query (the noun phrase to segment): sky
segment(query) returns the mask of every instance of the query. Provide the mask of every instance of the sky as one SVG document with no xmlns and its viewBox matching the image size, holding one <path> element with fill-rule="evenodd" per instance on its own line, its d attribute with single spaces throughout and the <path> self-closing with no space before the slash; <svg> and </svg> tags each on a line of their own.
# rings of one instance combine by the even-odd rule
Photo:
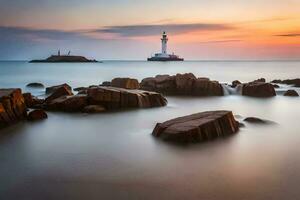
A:
<svg viewBox="0 0 300 200">
<path fill-rule="evenodd" d="M 168 47 L 169 54 L 174 52 L 188 60 L 243 60 L 300 59 L 300 0 L 166 0 L 58 0 L 0 0 L 0 60 L 26 60 L 44 58 L 56 53 L 60 49 L 62 53 L 70 51 L 74 54 L 102 60 L 144 60 L 161 49 L 160 38 L 163 31 L 167 32 L 169 38 Z"/>
</svg>

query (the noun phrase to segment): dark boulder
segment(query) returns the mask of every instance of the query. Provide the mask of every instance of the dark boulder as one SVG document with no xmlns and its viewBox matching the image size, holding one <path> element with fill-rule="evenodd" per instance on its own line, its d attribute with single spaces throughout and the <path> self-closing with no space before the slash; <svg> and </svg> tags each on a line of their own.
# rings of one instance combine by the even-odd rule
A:
<svg viewBox="0 0 300 200">
<path fill-rule="evenodd" d="M 103 83 L 99 85 L 101 86 L 112 86 L 112 83 L 109 81 L 106 81 L 102 82 Z"/>
<path fill-rule="evenodd" d="M 32 83 L 30 83 L 25 86 L 27 87 L 40 88 L 44 88 L 44 85 L 42 83 L 34 82 Z"/>
<path fill-rule="evenodd" d="M 21 89 L 0 89 L 0 127 L 3 127 L 12 124 L 21 120 L 25 119 L 27 115 L 27 109 L 23 95 Z"/>
<path fill-rule="evenodd" d="M 253 82 L 257 82 L 264 83 L 266 82 L 266 79 L 264 78 L 260 78 L 258 79 L 253 81 Z"/>
<path fill-rule="evenodd" d="M 280 88 L 280 86 L 276 84 L 272 84 L 274 88 Z"/>
<path fill-rule="evenodd" d="M 274 88 L 272 84 L 268 83 L 258 82 L 249 82 L 251 83 L 243 84 L 242 90 L 242 94 L 243 96 L 260 97 L 271 97 L 276 96 L 276 93 Z"/>
<path fill-rule="evenodd" d="M 235 80 L 234 82 L 233 80 L 231 87 L 235 88 L 236 87 L 241 84 L 242 84 L 239 80 Z"/>
<path fill-rule="evenodd" d="M 63 96 L 68 96 L 73 95 L 73 94 L 70 89 L 70 88 L 66 86 L 61 86 L 63 87 L 59 87 L 54 90 L 52 90 L 54 91 L 50 93 L 52 94 L 48 96 L 45 100 L 46 104 L 49 103 L 55 99 L 56 99 Z"/>
<path fill-rule="evenodd" d="M 30 93 L 23 93 L 23 98 L 24 96 L 25 103 L 28 108 L 34 108 L 41 107 L 41 106 L 44 102 L 44 100 L 43 99 L 39 99 L 36 97 L 32 96 L 32 94 Z"/>
<path fill-rule="evenodd" d="M 177 118 L 161 123 L 157 123 L 157 124 L 152 133 L 156 137 L 163 138 L 161 139 L 168 140 L 178 142 L 197 142 L 204 141 L 233 134 L 239 130 L 239 123 L 235 120 L 231 111 L 209 111 L 207 112 L 197 113 L 195 114 Z"/>
<path fill-rule="evenodd" d="M 71 86 L 65 83 L 64 84 L 48 87 L 46 89 L 46 94 L 50 94 L 53 93 L 60 88 L 64 87 L 64 88 L 70 92 L 72 92 L 72 90 Z"/>
<path fill-rule="evenodd" d="M 255 117 L 248 117 L 243 120 L 249 123 L 260 124 L 267 124 L 268 122 L 269 121 L 265 120 Z"/>
<path fill-rule="evenodd" d="M 29 113 L 27 117 L 28 120 L 31 121 L 42 120 L 48 118 L 48 117 L 47 113 L 43 110 L 39 109 L 35 110 L 34 110 L 30 112 Z"/>
<path fill-rule="evenodd" d="M 284 94 L 284 96 L 297 97 L 300 95 L 294 90 L 287 90 Z"/>
<path fill-rule="evenodd" d="M 116 87 L 128 89 L 139 89 L 139 83 L 137 79 L 127 78 L 114 78 L 111 82 L 111 86 L 114 87 Z M 107 86 L 108 84 L 107 82 L 107 84 L 105 83 Z"/>
</svg>

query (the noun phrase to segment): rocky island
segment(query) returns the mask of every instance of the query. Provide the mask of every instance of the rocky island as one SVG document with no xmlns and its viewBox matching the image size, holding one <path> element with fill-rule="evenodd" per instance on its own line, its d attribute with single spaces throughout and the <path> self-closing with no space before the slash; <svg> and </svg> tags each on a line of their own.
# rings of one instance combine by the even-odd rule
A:
<svg viewBox="0 0 300 200">
<path fill-rule="evenodd" d="M 52 55 L 46 59 L 36 60 L 31 60 L 30 63 L 51 63 L 68 62 L 97 62 L 99 61 L 92 59 L 94 60 L 87 59 L 86 57 L 82 56 L 70 55 L 70 51 L 67 55 L 60 55 L 60 51 L 59 50 L 57 55 Z"/>
</svg>

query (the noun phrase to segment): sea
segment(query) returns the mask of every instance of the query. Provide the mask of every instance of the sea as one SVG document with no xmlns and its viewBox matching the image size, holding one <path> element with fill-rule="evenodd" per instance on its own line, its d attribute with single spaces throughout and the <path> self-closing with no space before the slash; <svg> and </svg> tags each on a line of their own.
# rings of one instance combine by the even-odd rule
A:
<svg viewBox="0 0 300 200">
<path fill-rule="evenodd" d="M 198 77 L 206 77 L 224 84 L 225 97 L 185 97 L 167 96 L 168 105 L 164 107 L 145 109 L 134 109 L 95 114 L 48 112 L 48 120 L 36 122 L 22 122 L 4 129 L 0 130 L 0 199 L 7 200 L 50 200 L 54 199 L 71 200 L 87 199 L 91 200 L 108 199 L 156 199 L 235 200 L 265 200 L 300 199 L 299 185 L 300 181 L 300 98 L 284 97 L 283 92 L 288 89 L 295 89 L 300 93 L 299 89 L 284 85 L 278 90 L 276 97 L 264 99 L 244 97 L 231 90 L 225 85 L 235 80 L 246 82 L 265 77 L 269 81 L 276 79 L 300 78 L 300 61 L 194 61 L 172 62 L 118 61 L 104 61 L 100 63 L 29 63 L 25 61 L 1 61 L 0 66 L 0 88 L 19 88 L 40 97 L 44 97 L 44 89 L 26 88 L 26 84 L 33 82 L 41 82 L 46 86 L 67 83 L 73 87 L 96 85 L 116 77 L 127 77 L 136 78 L 140 81 L 144 78 L 162 74 L 193 73 Z M 151 133 L 156 123 L 177 117 L 210 110 L 232 110 L 237 120 L 241 121 L 246 117 L 257 117 L 275 122 L 267 125 L 257 125 L 245 123 L 245 127 L 232 136 L 202 143 L 181 145 L 165 142 L 153 137 Z"/>
</svg>

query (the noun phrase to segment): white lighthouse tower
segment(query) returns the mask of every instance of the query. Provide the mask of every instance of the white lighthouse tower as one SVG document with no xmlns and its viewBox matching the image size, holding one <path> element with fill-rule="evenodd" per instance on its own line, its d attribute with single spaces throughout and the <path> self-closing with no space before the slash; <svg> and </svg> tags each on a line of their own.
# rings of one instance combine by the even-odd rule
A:
<svg viewBox="0 0 300 200">
<path fill-rule="evenodd" d="M 162 54 L 163 56 L 167 56 L 167 46 L 168 38 L 166 32 L 164 31 L 161 39 L 162 45 Z"/>
<path fill-rule="evenodd" d="M 149 61 L 182 61 L 185 59 L 181 58 L 173 53 L 174 54 L 168 54 L 167 51 L 167 46 L 168 38 L 166 32 L 164 31 L 162 35 L 161 42 L 162 46 L 161 53 L 155 53 L 155 55 L 147 59 Z"/>
</svg>

